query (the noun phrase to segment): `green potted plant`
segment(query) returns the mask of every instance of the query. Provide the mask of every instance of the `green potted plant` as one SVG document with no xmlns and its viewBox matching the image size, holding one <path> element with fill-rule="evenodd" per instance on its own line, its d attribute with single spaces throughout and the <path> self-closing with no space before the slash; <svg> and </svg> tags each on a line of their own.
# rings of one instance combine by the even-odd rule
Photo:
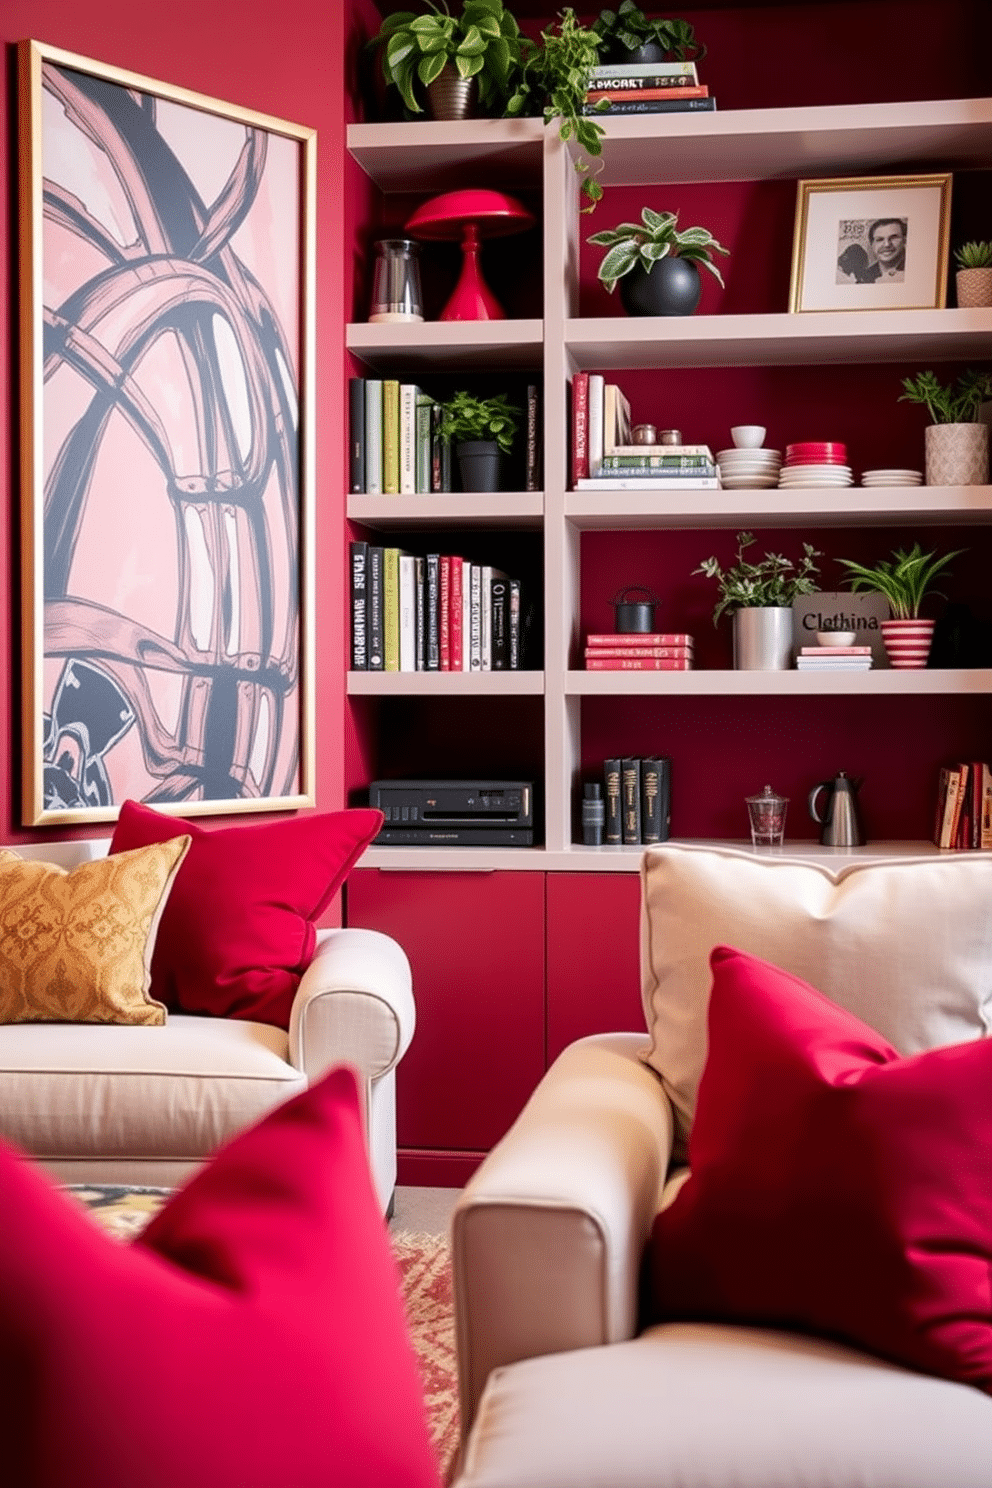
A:
<svg viewBox="0 0 992 1488">
<path fill-rule="evenodd" d="M 713 253 L 730 254 L 706 229 L 700 226 L 678 230 L 678 213 L 660 212 L 645 206 L 641 214 L 641 223 L 622 222 L 616 227 L 593 234 L 587 240 L 590 244 L 609 248 L 598 269 L 598 276 L 610 294 L 620 283 L 620 299 L 629 315 L 690 315 L 697 308 L 701 293 L 699 266 L 705 267 L 723 287 L 724 280 L 712 257 Z"/>
<path fill-rule="evenodd" d="M 462 0 L 461 15 L 451 15 L 445 0 L 438 6 L 431 0 L 423 0 L 430 7 L 426 12 L 400 11 L 387 16 L 369 46 L 380 46 L 382 73 L 387 83 L 396 87 L 408 111 L 423 113 L 423 94 L 434 119 L 464 118 L 473 113 L 475 100 L 485 112 L 502 113 L 521 62 L 521 38 L 517 22 L 500 0 Z"/>
<path fill-rule="evenodd" d="M 815 592 L 819 570 L 816 560 L 823 554 L 807 542 L 803 542 L 803 558 L 797 563 L 781 554 L 767 552 L 759 561 L 750 561 L 745 552 L 757 541 L 750 531 L 736 534 L 737 550 L 733 564 L 725 569 L 715 556 L 708 557 L 692 572 L 716 579 L 719 587 L 719 598 L 714 610 L 714 625 L 726 611 L 732 613 L 734 629 L 734 665 L 736 669 L 759 670 L 789 669 L 792 664 L 793 627 L 792 602 L 798 596 Z"/>
<path fill-rule="evenodd" d="M 932 589 L 933 581 L 953 559 L 967 550 L 957 550 L 939 557 L 934 552 L 924 553 L 918 541 L 910 550 L 895 549 L 890 559 L 880 560 L 871 567 L 849 559 L 838 559 L 839 563 L 848 570 L 847 581 L 853 591 L 869 591 L 881 594 L 889 603 L 891 618 L 880 623 L 891 666 L 895 668 L 919 668 L 926 665 L 932 640 L 934 621 L 920 617 L 921 604 L 926 594 L 939 592 Z"/>
<path fill-rule="evenodd" d="M 941 383 L 934 372 L 929 370 L 902 382 L 903 391 L 899 400 L 920 404 L 926 407 L 932 421 L 925 431 L 926 484 L 932 486 L 986 485 L 989 477 L 989 428 L 979 420 L 982 402 L 992 396 L 992 374 L 969 368 L 952 383 Z"/>
<path fill-rule="evenodd" d="M 510 402 L 505 393 L 483 399 L 461 389 L 442 405 L 441 435 L 451 442 L 458 460 L 463 490 L 468 491 L 493 492 L 500 489 L 501 457 L 511 452 L 519 427 L 520 407 Z"/>
<path fill-rule="evenodd" d="M 575 160 L 575 168 L 582 178 L 581 190 L 588 204 L 583 211 L 592 211 L 603 193 L 586 157 L 599 157 L 602 152 L 603 127 L 584 112 L 591 71 L 600 61 L 601 38 L 597 30 L 582 25 L 571 8 L 564 8 L 554 23 L 541 33 L 540 45 L 522 37 L 520 73 L 506 109 L 509 116 L 541 112 L 546 124 L 558 119 L 560 137 L 564 142 L 574 138 L 581 149 Z"/>
<path fill-rule="evenodd" d="M 666 60 L 671 57 L 684 61 L 698 60 L 706 55 L 706 47 L 696 40 L 693 26 L 685 20 L 650 18 L 631 0 L 622 0 L 617 10 L 602 9 L 596 22 L 596 29 L 602 39 L 603 61 L 625 64 Z"/>
<path fill-rule="evenodd" d="M 955 250 L 957 303 L 959 308 L 978 308 L 992 306 L 992 241 L 970 241 Z"/>
</svg>

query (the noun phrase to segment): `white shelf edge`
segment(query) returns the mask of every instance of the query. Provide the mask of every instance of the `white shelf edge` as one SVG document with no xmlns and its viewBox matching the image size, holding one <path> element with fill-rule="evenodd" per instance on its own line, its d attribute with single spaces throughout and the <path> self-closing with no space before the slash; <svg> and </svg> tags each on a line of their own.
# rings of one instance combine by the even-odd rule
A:
<svg viewBox="0 0 992 1488">
<path fill-rule="evenodd" d="M 957 694 L 992 694 L 992 669 L 930 669 L 912 670 L 880 669 L 863 672 L 813 673 L 794 670 L 772 671 L 714 670 L 679 672 L 602 672 L 568 671 L 563 685 L 566 696 L 655 695 L 692 697 L 706 695 L 746 696 L 767 695 L 788 696 L 850 694 L 867 696 Z"/>
<path fill-rule="evenodd" d="M 545 690 L 545 675 L 543 671 L 522 670 L 518 671 L 458 672 L 412 672 L 348 671 L 346 675 L 348 696 L 395 696 L 410 695 L 446 697 L 473 696 L 542 696 Z"/>
<path fill-rule="evenodd" d="M 640 491 L 570 491 L 565 494 L 564 520 L 581 530 L 628 530 L 635 526 L 655 529 L 734 526 L 745 520 L 749 528 L 773 525 L 800 525 L 807 527 L 873 526 L 910 521 L 929 525 L 985 523 L 992 517 L 992 486 L 870 488 L 854 486 L 836 490 L 753 488 L 701 492 L 683 489 Z M 677 497 L 678 507 L 664 505 L 666 495 Z"/>
<path fill-rule="evenodd" d="M 437 493 L 408 496 L 350 493 L 347 498 L 347 515 L 349 520 L 387 526 L 417 525 L 423 523 L 449 522 L 469 525 L 488 524 L 504 524 L 540 526 L 544 516 L 544 494 L 528 492 L 500 492 L 495 495 L 488 493 Z"/>
</svg>

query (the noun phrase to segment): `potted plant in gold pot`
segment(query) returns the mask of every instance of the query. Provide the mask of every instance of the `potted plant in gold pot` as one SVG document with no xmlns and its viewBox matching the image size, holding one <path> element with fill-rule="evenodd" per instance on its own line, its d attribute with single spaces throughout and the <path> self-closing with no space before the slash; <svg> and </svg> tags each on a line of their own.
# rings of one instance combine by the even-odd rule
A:
<svg viewBox="0 0 992 1488">
<path fill-rule="evenodd" d="M 910 550 L 896 549 L 889 560 L 880 560 L 872 567 L 847 559 L 837 560 L 849 571 L 847 581 L 853 591 L 869 591 L 879 593 L 889 602 L 891 618 L 880 623 L 891 667 L 901 669 L 925 667 L 929 657 L 935 620 L 921 617 L 920 610 L 924 596 L 936 592 L 932 587 L 934 580 L 952 560 L 966 550 L 957 550 L 939 557 L 934 552 L 924 553 L 918 541 Z"/>
<path fill-rule="evenodd" d="M 932 420 L 925 432 L 926 485 L 933 486 L 986 485 L 989 479 L 989 429 L 979 419 L 982 402 L 992 397 L 992 374 L 968 368 L 953 384 L 942 384 L 931 370 L 903 380 L 903 393 L 898 401 L 909 401 L 925 406 Z"/>
</svg>

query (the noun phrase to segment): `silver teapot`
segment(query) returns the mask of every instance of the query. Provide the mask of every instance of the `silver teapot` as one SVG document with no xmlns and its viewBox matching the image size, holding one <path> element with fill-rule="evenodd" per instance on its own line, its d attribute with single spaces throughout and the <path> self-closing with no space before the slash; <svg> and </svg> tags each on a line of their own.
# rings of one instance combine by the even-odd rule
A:
<svg viewBox="0 0 992 1488">
<path fill-rule="evenodd" d="M 820 840 L 822 844 L 837 847 L 850 847 L 862 845 L 865 839 L 859 816 L 856 796 L 863 782 L 862 778 L 854 779 L 841 770 L 833 780 L 821 782 L 809 793 L 808 807 L 811 818 L 821 827 Z M 828 796 L 824 812 L 818 810 L 817 799 L 822 791 L 828 791 Z"/>
</svg>

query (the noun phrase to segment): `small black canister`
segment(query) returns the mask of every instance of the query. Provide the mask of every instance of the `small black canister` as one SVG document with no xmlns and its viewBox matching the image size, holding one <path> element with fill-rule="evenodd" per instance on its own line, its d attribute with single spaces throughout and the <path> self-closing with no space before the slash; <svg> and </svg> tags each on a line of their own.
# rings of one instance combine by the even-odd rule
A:
<svg viewBox="0 0 992 1488">
<path fill-rule="evenodd" d="M 615 630 L 619 633 L 650 633 L 654 631 L 654 610 L 661 600 L 648 589 L 637 586 L 630 586 L 619 593 L 611 602 L 615 608 Z"/>
<path fill-rule="evenodd" d="M 597 783 L 585 783 L 582 808 L 583 843 L 587 846 L 598 846 L 603 845 L 605 822 L 605 802 L 602 797 L 602 786 Z"/>
</svg>

